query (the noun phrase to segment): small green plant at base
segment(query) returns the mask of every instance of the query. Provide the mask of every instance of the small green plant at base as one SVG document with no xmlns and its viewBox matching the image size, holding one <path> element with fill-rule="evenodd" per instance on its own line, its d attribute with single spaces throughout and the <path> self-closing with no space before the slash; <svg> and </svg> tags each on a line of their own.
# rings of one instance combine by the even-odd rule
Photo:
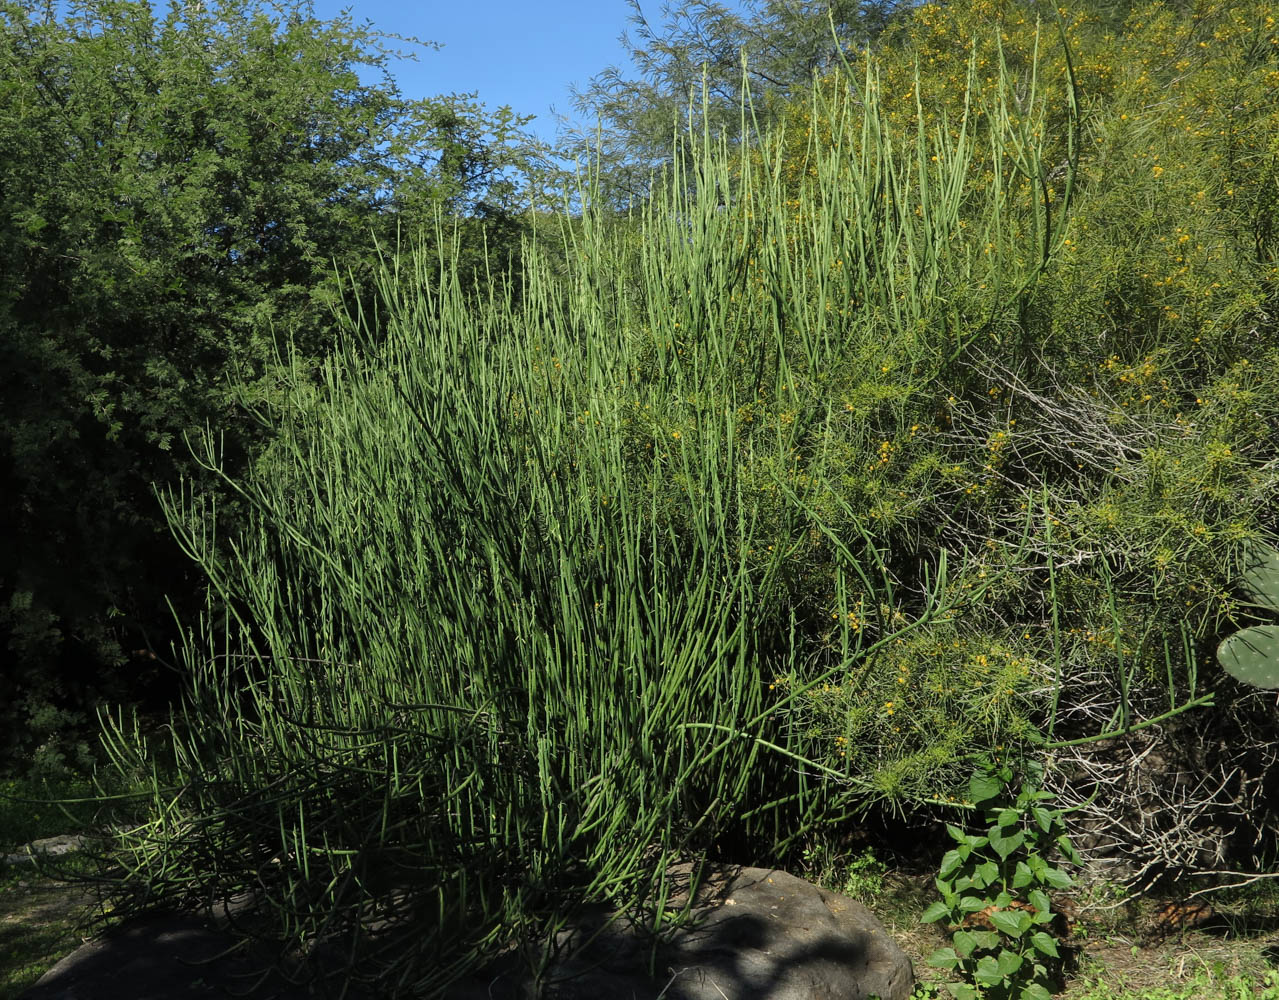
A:
<svg viewBox="0 0 1279 1000">
<path fill-rule="evenodd" d="M 863 901 L 875 898 L 883 892 L 883 880 L 887 867 L 869 847 L 850 858 L 835 854 L 830 848 L 823 845 L 814 844 L 805 848 L 803 856 L 805 867 L 812 881 L 823 888 Z"/>
<path fill-rule="evenodd" d="M 872 898 L 878 896 L 883 890 L 883 877 L 887 869 L 884 863 L 877 858 L 872 849 L 868 848 L 849 862 L 844 870 L 842 883 L 840 890 L 843 894 L 857 898 Z"/>
<path fill-rule="evenodd" d="M 1049 861 L 1054 852 L 1077 864 L 1079 859 L 1065 831 L 1060 812 L 1043 804 L 1052 796 L 1038 788 L 1033 770 L 1013 796 L 1014 771 L 1010 766 L 985 763 L 969 779 L 970 804 L 984 812 L 985 832 L 973 835 L 952 824 L 946 829 L 958 845 L 944 855 L 935 884 L 943 898 L 930 906 L 920 918 L 925 924 L 945 919 L 953 929 L 951 946 L 938 949 L 928 960 L 930 965 L 960 972 L 969 982 L 945 984 L 956 1000 L 1050 1000 L 1048 985 L 1059 971 L 1063 960 L 1051 928 L 1055 916 L 1048 891 L 1071 887 L 1072 877 Z"/>
<path fill-rule="evenodd" d="M 1112 986 L 1102 983 L 1089 983 L 1078 996 L 1078 1000 L 1279 1000 L 1279 972 L 1269 971 L 1258 981 L 1246 976 L 1234 976 L 1224 979 L 1210 975 L 1202 974 L 1179 986 L 1133 989 Z"/>
</svg>

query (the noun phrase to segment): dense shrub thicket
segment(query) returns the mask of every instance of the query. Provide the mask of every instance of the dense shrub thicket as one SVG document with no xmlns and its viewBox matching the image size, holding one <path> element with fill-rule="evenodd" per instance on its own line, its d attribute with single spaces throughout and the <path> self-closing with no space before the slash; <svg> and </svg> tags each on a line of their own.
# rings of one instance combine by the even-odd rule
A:
<svg viewBox="0 0 1279 1000">
<path fill-rule="evenodd" d="M 1128 878 L 1266 865 L 1273 850 L 1273 705 L 1231 683 L 1211 659 L 1217 638 L 1249 617 L 1231 589 L 1246 542 L 1275 538 L 1279 405 L 1271 188 L 1251 186 L 1274 168 L 1276 33 L 1271 4 L 1172 12 L 1156 5 L 1118 26 L 1090 15 L 961 4 L 920 8 L 876 56 L 816 82 L 783 123 L 734 149 L 704 133 L 681 138 L 669 184 L 625 221 L 589 209 L 526 244 L 520 282 L 468 295 L 447 252 L 398 256 L 381 277 L 378 331 L 355 309 L 345 315 L 343 347 L 315 380 L 301 366 L 262 407 L 276 434 L 247 475 L 226 478 L 249 512 L 231 546 L 216 544 L 200 494 L 170 495 L 166 509 L 183 546 L 212 581 L 215 596 L 184 649 L 193 684 L 170 741 L 150 743 L 122 716 L 105 733 L 121 776 L 159 775 L 153 818 L 118 839 L 130 872 L 110 890 L 124 907 L 258 891 L 267 928 L 283 941 L 323 938 L 358 951 L 371 981 L 435 989 L 514 937 L 548 935 L 586 899 L 660 908 L 662 863 L 682 852 L 779 861 L 872 810 L 897 809 L 918 820 L 960 809 L 972 763 L 990 754 L 1036 764 L 1067 803 L 1098 795 L 1067 821 L 1094 859 L 1122 859 Z M 200 457 L 214 475 L 220 466 L 209 438 Z"/>
<path fill-rule="evenodd" d="M 872 52 L 821 51 L 841 65 L 755 121 L 744 107 L 742 142 L 711 133 L 708 102 L 649 198 L 619 217 L 604 186 L 571 192 L 581 215 L 520 214 L 502 167 L 531 165 L 514 117 L 362 87 L 352 71 L 371 36 L 231 3 L 154 18 L 144 6 L 86 2 L 62 20 L 1 2 L 0 183 L 5 295 L 0 301 L 0 518 L 15 543 L 0 556 L 0 616 L 14 741 L 43 742 L 105 693 L 134 701 L 154 674 L 120 675 L 109 692 L 84 664 L 117 662 L 121 634 L 141 635 L 166 588 L 184 605 L 183 704 L 159 734 L 119 709 L 102 730 L 114 778 L 151 811 L 112 840 L 106 892 L 121 911 L 257 893 L 248 925 L 281 944 L 350 948 L 353 974 L 380 990 L 441 989 L 496 949 L 545 942 L 583 902 L 607 899 L 662 920 L 663 865 L 682 854 L 784 864 L 871 814 L 893 811 L 916 823 L 962 814 L 971 765 L 992 755 L 1041 770 L 1085 856 L 1141 886 L 1163 876 L 1261 872 L 1274 861 L 1276 708 L 1216 667 L 1215 643 L 1252 618 L 1233 586 L 1247 544 L 1279 537 L 1279 235 L 1279 26 L 1270 0 L 1109 10 L 972 0 L 903 12 Z M 404 223 L 416 249 L 380 259 L 365 234 L 389 243 Z M 436 228 L 436 209 L 470 218 Z"/>
<path fill-rule="evenodd" d="M 1176 698 L 1215 688 L 1216 708 L 1129 738 L 1060 751 L 1054 787 L 1072 805 L 1102 791 L 1075 819 L 1094 859 L 1109 858 L 1129 879 L 1260 863 L 1273 849 L 1273 706 L 1223 676 L 1212 653 L 1231 621 L 1248 618 L 1232 587 L 1244 544 L 1279 530 L 1275 491 L 1279 437 L 1277 361 L 1279 52 L 1273 3 L 1137 6 L 1120 24 L 1086 5 L 1036 12 L 1023 4 L 926 5 L 888 34 L 876 71 L 887 135 L 898 149 L 969 138 L 972 153 L 956 227 L 937 234 L 952 255 L 978 264 L 938 288 L 918 337 L 949 329 L 967 345 L 948 364 L 920 372 L 911 339 L 884 338 L 842 381 L 803 384 L 800 400 L 774 403 L 766 419 L 777 421 L 819 400 L 844 401 L 858 432 L 833 435 L 848 465 L 835 493 L 850 511 L 871 511 L 880 537 L 897 551 L 967 551 L 967 577 L 998 581 L 953 624 L 884 655 L 876 695 L 846 690 L 812 702 L 812 713 L 894 794 L 937 795 L 949 776 L 944 747 L 962 733 L 999 744 L 1015 739 L 1014 719 L 1065 739 L 1116 729 L 1169 708 Z M 791 259 L 805 263 L 808 290 L 831 310 L 863 311 L 847 275 L 861 248 L 837 257 L 835 274 L 818 274 L 803 258 L 812 239 L 840 239 L 811 228 L 826 183 L 821 157 L 837 141 L 829 106 L 860 97 L 846 78 L 824 80 L 818 99 L 791 107 L 779 168 L 791 210 Z M 1009 142 L 1018 133 L 1043 137 L 1034 158 Z M 903 211 L 928 212 L 917 194 L 903 199 Z M 832 447 L 829 425 L 810 446 Z M 1005 206 L 1003 224 L 993 224 L 992 202 Z M 809 557 L 821 564 L 824 542 Z"/>
</svg>

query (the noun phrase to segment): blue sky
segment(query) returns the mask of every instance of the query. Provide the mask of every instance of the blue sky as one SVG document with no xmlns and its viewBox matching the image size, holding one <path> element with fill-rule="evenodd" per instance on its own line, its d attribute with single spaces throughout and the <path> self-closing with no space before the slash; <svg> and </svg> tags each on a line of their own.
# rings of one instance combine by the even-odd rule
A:
<svg viewBox="0 0 1279 1000">
<path fill-rule="evenodd" d="M 619 37 L 626 30 L 636 42 L 638 38 L 628 19 L 633 9 L 623 0 L 451 0 L 447 2 L 406 3 L 401 0 L 314 0 L 315 14 L 324 20 L 334 17 L 347 5 L 355 22 L 370 21 L 376 30 L 442 43 L 441 50 L 412 46 L 418 53 L 418 62 L 400 61 L 390 67 L 405 97 L 422 98 L 443 94 L 477 92 L 477 99 L 491 111 L 508 104 L 518 114 L 538 116 L 526 128 L 549 143 L 555 140 L 558 128 L 551 107 L 582 125 L 595 125 L 578 120 L 570 93 L 570 84 L 586 91 L 592 77 L 614 64 L 629 78 L 635 73 Z M 661 0 L 642 0 L 642 11 L 659 36 L 664 22 Z M 742 10 L 745 5 L 739 0 L 725 0 L 730 9 Z"/>
</svg>

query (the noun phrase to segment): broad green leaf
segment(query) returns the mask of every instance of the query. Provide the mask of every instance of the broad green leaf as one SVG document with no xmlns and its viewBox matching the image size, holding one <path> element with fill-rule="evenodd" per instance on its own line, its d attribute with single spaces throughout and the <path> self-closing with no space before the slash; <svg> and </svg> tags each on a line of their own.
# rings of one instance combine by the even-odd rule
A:
<svg viewBox="0 0 1279 1000">
<path fill-rule="evenodd" d="M 961 958 L 966 959 L 971 956 L 972 953 L 977 946 L 977 941 L 973 933 L 961 930 L 954 933 L 952 937 L 952 942 L 955 951 Z"/>
<path fill-rule="evenodd" d="M 1036 823 L 1043 832 L 1047 833 L 1051 831 L 1054 818 L 1054 814 L 1048 809 L 1041 806 L 1037 806 L 1033 808 L 1032 813 Z"/>
<path fill-rule="evenodd" d="M 1034 879 L 1033 875 L 1028 865 L 1023 861 L 1019 861 L 1015 867 L 1012 882 L 1012 886 L 1019 889 L 1029 885 Z"/>
<path fill-rule="evenodd" d="M 979 805 L 998 796 L 1004 787 L 1002 782 L 992 775 L 973 774 L 969 782 L 969 798 L 974 804 Z"/>
<path fill-rule="evenodd" d="M 986 986 L 994 985 L 1001 982 L 1004 978 L 997 961 L 993 956 L 984 956 L 979 961 L 977 967 L 974 971 L 973 977 L 978 984 Z"/>
<path fill-rule="evenodd" d="M 974 883 L 979 886 L 984 888 L 993 884 L 998 880 L 1000 875 L 999 867 L 994 861 L 988 861 L 976 867 L 974 871 Z"/>
<path fill-rule="evenodd" d="M 997 930 L 1010 937 L 1019 938 L 1031 925 L 1031 920 L 1028 914 L 1023 910 L 997 910 L 990 915 L 991 922 Z"/>
<path fill-rule="evenodd" d="M 1039 983 L 1032 983 L 1023 987 L 1017 1000 L 1052 1000 L 1052 997 L 1046 987 Z"/>
<path fill-rule="evenodd" d="M 945 988 L 955 1000 L 979 1000 L 979 994 L 976 988 L 972 984 L 958 983 L 945 983 Z"/>
<path fill-rule="evenodd" d="M 985 950 L 991 950 L 999 947 L 1002 939 L 997 932 L 988 930 L 981 930 L 972 932 L 978 948 Z"/>
<path fill-rule="evenodd" d="M 968 834 L 960 828 L 952 824 L 946 824 L 945 829 L 952 839 L 961 844 L 967 841 Z"/>
<path fill-rule="evenodd" d="M 920 918 L 920 923 L 931 923 L 950 915 L 950 907 L 943 902 L 938 901 L 931 904 L 924 912 Z"/>
<path fill-rule="evenodd" d="M 1030 936 L 1030 941 L 1034 948 L 1041 953 L 1056 958 L 1060 958 L 1056 940 L 1051 936 L 1043 931 L 1039 931 Z"/>
<path fill-rule="evenodd" d="M 1005 859 L 1021 846 L 1024 841 L 1024 834 L 1019 830 L 1009 836 L 1001 836 L 998 828 L 992 828 L 990 839 L 990 846 L 1001 859 Z"/>
<path fill-rule="evenodd" d="M 938 873 L 940 878 L 948 878 L 962 865 L 963 860 L 957 850 L 952 849 L 944 854 Z"/>
<path fill-rule="evenodd" d="M 1073 883 L 1072 878 L 1065 872 L 1060 869 L 1053 867 L 1045 867 L 1044 871 L 1041 876 L 1042 880 L 1054 888 L 1061 889 L 1069 888 Z"/>
<path fill-rule="evenodd" d="M 1020 969 L 1023 963 L 1023 957 L 1018 953 L 1008 949 L 1002 949 L 997 958 L 998 966 L 1000 971 L 1004 977 L 1010 977 Z"/>
<path fill-rule="evenodd" d="M 931 954 L 927 960 L 927 964 L 934 967 L 953 968 L 959 965 L 961 960 L 953 947 L 942 947 L 937 949 Z"/>
<path fill-rule="evenodd" d="M 1052 915 L 1051 910 L 1051 902 L 1046 893 L 1039 889 L 1034 889 L 1028 895 L 1028 901 L 1037 911 L 1036 922 L 1043 922 L 1051 919 Z"/>
<path fill-rule="evenodd" d="M 960 910 L 966 913 L 976 912 L 983 909 L 990 904 L 987 900 L 974 896 L 965 896 L 960 899 L 959 904 Z"/>
<path fill-rule="evenodd" d="M 995 819 L 995 824 L 1000 827 L 1005 828 L 1018 826 L 1021 821 L 1021 815 L 1018 810 L 1011 808 L 1006 808 L 999 811 Z"/>
</svg>

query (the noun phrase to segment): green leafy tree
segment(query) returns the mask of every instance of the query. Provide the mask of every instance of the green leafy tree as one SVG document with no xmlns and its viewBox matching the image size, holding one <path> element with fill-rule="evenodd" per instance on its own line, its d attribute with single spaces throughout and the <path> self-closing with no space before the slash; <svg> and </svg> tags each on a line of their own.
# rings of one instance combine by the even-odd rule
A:
<svg viewBox="0 0 1279 1000">
<path fill-rule="evenodd" d="M 246 462 L 263 433 L 226 388 L 228 375 L 249 383 L 251 401 L 272 396 L 277 337 L 290 337 L 306 358 L 327 352 L 341 300 L 335 272 L 343 272 L 358 290 L 376 261 L 375 240 L 386 246 L 405 236 L 432 238 L 439 218 L 444 237 L 470 247 L 519 248 L 519 190 L 510 173 L 537 168 L 539 150 L 508 108 L 489 114 L 467 94 L 415 101 L 403 98 L 387 71 L 388 39 L 344 16 L 321 22 L 306 2 L 279 8 L 248 0 L 174 5 L 161 17 L 148 4 L 94 0 L 41 7 L 0 1 L 0 536 L 0 702 L 7 742 L 41 741 L 105 696 L 123 697 L 156 675 L 150 654 L 122 672 L 127 650 L 157 645 L 171 619 L 163 595 L 187 602 L 196 595 L 156 504 L 153 487 L 198 474 L 182 438 L 210 421 L 226 429 L 225 460 Z M 361 82 L 360 66 L 382 71 L 380 83 Z"/>
<path fill-rule="evenodd" d="M 785 99 L 808 88 L 814 74 L 826 73 L 878 35 L 912 4 L 907 0 L 751 0 L 740 14 L 713 0 L 687 0 L 679 5 L 663 4 L 664 24 L 659 32 L 645 17 L 638 0 L 629 0 L 637 37 L 624 34 L 621 39 L 639 75 L 629 79 L 614 65 L 592 78 L 587 90 L 574 93 L 578 113 L 585 117 L 586 127 L 566 134 L 567 147 L 582 161 L 598 162 L 605 181 L 602 190 L 619 205 L 647 196 L 654 170 L 670 161 L 673 132 L 686 126 L 691 100 L 699 131 L 703 124 L 733 145 L 741 138 L 744 58 L 750 94 L 760 127 L 776 118 Z M 701 121 L 705 83 L 705 121 Z"/>
</svg>

